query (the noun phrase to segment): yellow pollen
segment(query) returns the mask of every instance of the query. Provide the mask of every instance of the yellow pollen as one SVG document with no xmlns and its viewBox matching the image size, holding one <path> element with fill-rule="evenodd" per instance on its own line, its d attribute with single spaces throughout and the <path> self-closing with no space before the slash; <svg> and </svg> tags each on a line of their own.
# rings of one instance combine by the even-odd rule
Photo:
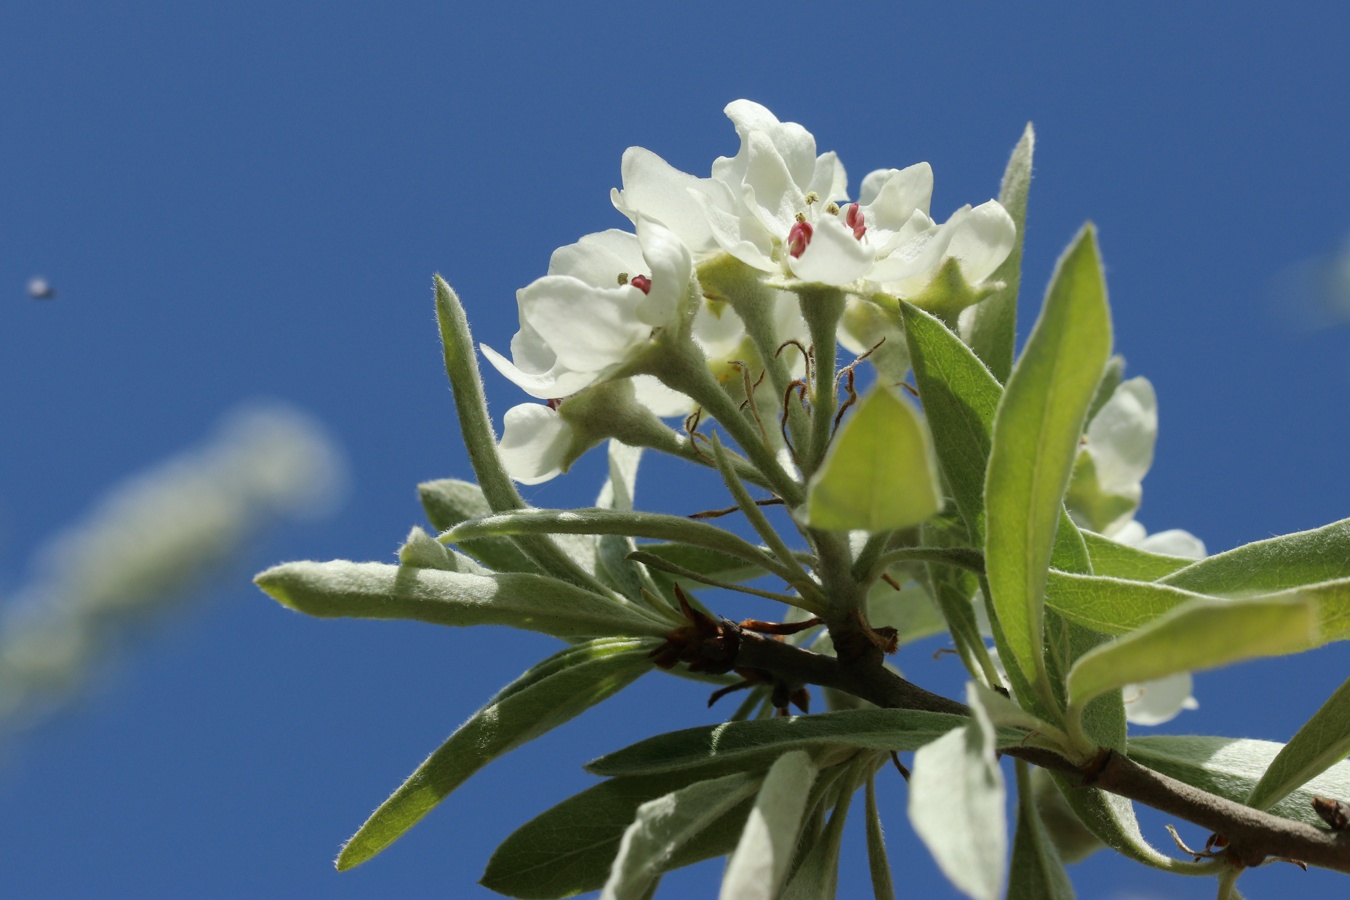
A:
<svg viewBox="0 0 1350 900">
<path fill-rule="evenodd" d="M 804 223 L 807 221 L 805 213 L 800 212 L 795 215 L 795 220 L 799 223 Z"/>
</svg>

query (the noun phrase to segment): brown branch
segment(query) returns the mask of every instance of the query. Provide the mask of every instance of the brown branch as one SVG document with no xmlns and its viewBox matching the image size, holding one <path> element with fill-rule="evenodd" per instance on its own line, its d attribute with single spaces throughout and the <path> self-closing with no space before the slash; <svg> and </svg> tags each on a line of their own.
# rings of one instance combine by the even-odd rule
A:
<svg viewBox="0 0 1350 900">
<path fill-rule="evenodd" d="M 1118 753 L 1109 753 L 1083 769 L 1053 752 L 1033 747 L 1011 747 L 1003 753 L 1074 778 L 1078 785 L 1097 787 L 1173 815 L 1224 836 L 1227 841 L 1227 858 L 1239 866 L 1252 867 L 1270 858 L 1280 857 L 1350 874 L 1350 832 L 1333 832 L 1266 813 L 1215 795 L 1145 767 Z M 747 632 L 742 632 L 736 663 L 767 671 L 789 680 L 838 689 L 885 708 L 911 709 L 967 715 L 970 710 L 963 704 L 920 688 L 880 665 L 881 651 L 859 654 L 850 663 Z"/>
</svg>

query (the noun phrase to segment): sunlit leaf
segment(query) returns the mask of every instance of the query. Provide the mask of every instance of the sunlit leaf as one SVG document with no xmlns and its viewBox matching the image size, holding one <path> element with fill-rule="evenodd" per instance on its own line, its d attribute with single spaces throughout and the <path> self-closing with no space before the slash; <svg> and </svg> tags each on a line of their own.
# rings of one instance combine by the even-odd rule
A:
<svg viewBox="0 0 1350 900">
<path fill-rule="evenodd" d="M 413 620 L 449 626 L 504 625 L 566 638 L 601 636 L 665 636 L 672 626 L 630 603 L 593 594 L 580 588 L 546 576 L 524 574 L 475 575 L 374 563 L 330 562 L 291 562 L 265 571 L 254 579 L 258 586 L 283 605 L 312 616 Z"/>
<path fill-rule="evenodd" d="M 1156 581 L 1195 563 L 1192 559 L 1157 554 L 1126 545 L 1089 531 L 1081 531 L 1092 563 L 1092 572 L 1097 575 L 1139 581 Z"/>
<path fill-rule="evenodd" d="M 1278 753 L 1244 802 L 1258 809 L 1266 809 L 1312 779 L 1350 755 L 1350 680 L 1343 683 Z M 1345 799 L 1349 794 L 1332 794 L 1338 799 Z"/>
<path fill-rule="evenodd" d="M 933 516 L 941 507 L 941 495 L 931 441 L 921 419 L 911 405 L 886 386 L 876 385 L 868 392 L 835 435 L 820 469 L 815 473 L 808 488 L 807 515 L 810 526 L 830 530 L 885 531 L 913 526 Z"/>
<path fill-rule="evenodd" d="M 1350 518 L 1318 528 L 1251 543 L 1197 562 L 1163 579 L 1167 584 L 1202 593 L 1221 596 L 1249 596 L 1350 577 Z"/>
<path fill-rule="evenodd" d="M 957 888 L 974 900 L 996 900 L 1003 880 L 1007 848 L 1006 795 L 1002 776 L 995 754 L 994 729 L 974 696 L 970 721 L 915 752 L 909 786 L 909 819 L 942 871 Z"/>
<path fill-rule="evenodd" d="M 999 197 L 1000 204 L 1008 211 L 1016 226 L 1016 238 L 1010 255 L 989 278 L 989 282 L 1002 282 L 1004 286 L 973 308 L 966 340 L 999 381 L 1006 381 L 1013 364 L 1017 305 L 1035 137 L 1032 125 L 1028 123 L 1021 138 L 1014 149 L 1003 176 Z"/>
<path fill-rule="evenodd" d="M 772 900 L 777 897 L 795 850 L 810 790 L 819 769 L 806 752 L 794 751 L 784 755 L 774 762 L 765 777 L 736 848 L 729 861 L 720 892 L 720 900 Z"/>
<path fill-rule="evenodd" d="M 1011 660 L 1034 682 L 1045 678 L 1041 642 L 1044 587 L 1062 511 L 1062 504 L 1088 408 L 1111 350 L 1111 325 L 1094 230 L 1087 226 L 1059 262 L 1038 321 L 1010 379 L 996 416 L 985 486 L 986 528 L 986 564 L 992 601 L 1015 659 Z"/>
<path fill-rule="evenodd" d="M 756 792 L 759 780 L 741 773 L 695 783 L 644 803 L 638 808 L 634 820 L 624 832 L 607 881 L 601 893 L 601 900 L 641 900 L 666 867 L 677 851 L 711 826 L 720 818 Z"/>
<path fill-rule="evenodd" d="M 1246 803 L 1256 785 L 1286 745 L 1262 740 L 1203 736 L 1152 735 L 1130 739 L 1128 756 L 1138 763 L 1235 802 Z M 1338 798 L 1350 797 L 1350 762 L 1338 762 L 1311 780 L 1294 788 L 1281 799 L 1266 806 L 1271 813 L 1320 827 L 1324 825 L 1313 809 L 1311 801 L 1314 796 Z"/>
</svg>

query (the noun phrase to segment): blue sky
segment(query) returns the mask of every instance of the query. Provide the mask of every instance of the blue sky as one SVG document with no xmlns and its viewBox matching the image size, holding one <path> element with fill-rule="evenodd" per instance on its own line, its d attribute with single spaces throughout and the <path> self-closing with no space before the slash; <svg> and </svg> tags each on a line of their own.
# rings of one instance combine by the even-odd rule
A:
<svg viewBox="0 0 1350 900">
<path fill-rule="evenodd" d="M 864 3 L 447 5 L 135 4 L 9 4 L 0 14 L 0 384 L 0 586 L 16 585 L 34 548 L 119 477 L 198 440 L 225 409 L 246 398 L 278 397 L 307 409 L 333 429 L 351 455 L 354 489 L 338 515 L 267 543 L 203 604 L 146 633 L 83 706 L 25 738 L 0 765 L 5 884 L 17 896 L 469 896 L 492 848 L 516 825 L 587 783 L 579 763 L 654 730 L 710 722 L 700 690 L 654 678 L 478 777 L 381 858 L 340 877 L 329 866 L 339 844 L 406 774 L 497 687 L 552 649 L 548 639 L 489 630 L 454 632 L 398 623 L 321 622 L 286 613 L 247 584 L 251 570 L 292 557 L 387 559 L 419 515 L 415 482 L 468 474 L 438 353 L 429 277 L 438 270 L 461 292 L 478 337 L 503 348 L 515 329 L 514 291 L 544 272 L 552 248 L 622 222 L 607 200 L 624 147 L 642 144 L 698 175 L 737 145 L 721 107 L 746 96 L 805 126 L 843 158 L 855 184 L 868 170 L 929 160 L 936 171 L 935 216 L 994 195 L 1006 157 L 1028 119 L 1039 134 L 1024 267 L 1024 298 L 1038 299 L 1056 256 L 1086 218 L 1098 223 L 1121 353 L 1157 386 L 1163 425 L 1140 517 L 1150 528 L 1186 527 L 1217 549 L 1350 516 L 1344 448 L 1350 435 L 1350 328 L 1304 328 L 1273 285 L 1290 264 L 1335 251 L 1350 228 L 1347 26 L 1342 4 L 1312 2 L 1278 15 L 1266 4 L 1041 5 Z M 1198 678 L 1200 707 L 1170 729 L 1284 739 L 1345 677 L 1342 647 L 1300 659 L 1260 663 Z M 1102 858 L 1075 872 L 1082 897 L 1210 896 L 1210 884 L 1178 885 Z M 904 824 L 902 786 L 884 787 L 893 863 L 912 881 L 946 890 Z M 589 504 L 601 471 L 590 458 L 567 477 L 529 491 L 538 505 Z M 1251 894 L 1331 883 L 1284 867 L 1243 879 Z M 639 483 L 639 503 L 680 512 L 683 486 Z M 30 301 L 23 285 L 41 272 L 59 292 L 54 302 Z M 487 376 L 496 412 L 520 400 L 512 384 Z M 694 896 L 717 876 L 706 870 L 682 883 Z M 956 688 L 952 669 L 935 666 L 932 683 Z M 921 678 L 926 652 L 900 665 Z M 848 886 L 867 883 L 855 856 Z"/>
</svg>

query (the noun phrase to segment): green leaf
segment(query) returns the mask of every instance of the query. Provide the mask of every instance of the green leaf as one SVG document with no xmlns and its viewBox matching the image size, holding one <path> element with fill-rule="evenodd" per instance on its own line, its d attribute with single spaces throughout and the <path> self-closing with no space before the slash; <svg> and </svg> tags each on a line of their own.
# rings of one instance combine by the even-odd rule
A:
<svg viewBox="0 0 1350 900">
<path fill-rule="evenodd" d="M 399 565 L 416 568 L 429 568 L 469 574 L 487 575 L 492 573 L 470 557 L 456 551 L 451 551 L 418 526 L 414 526 L 398 551 Z"/>
<path fill-rule="evenodd" d="M 869 776 L 866 784 L 865 805 L 868 859 L 875 900 L 894 900 L 895 896 L 892 878 L 877 802 L 874 777 Z"/>
<path fill-rule="evenodd" d="M 595 570 L 607 584 L 632 599 L 641 599 L 642 579 L 638 564 L 628 559 L 628 555 L 637 549 L 633 539 L 627 536 L 610 534 L 599 536 L 595 541 Z M 637 473 L 642 451 L 641 447 L 630 447 L 616 440 L 610 440 L 608 447 L 609 475 L 596 502 L 596 507 L 621 511 L 633 511 Z"/>
<path fill-rule="evenodd" d="M 1018 788 L 1018 811 L 1009 876 L 1008 900 L 1072 900 L 1075 894 L 1064 865 L 1040 817 L 1033 798 L 1027 764 L 1019 760 L 1015 765 Z"/>
<path fill-rule="evenodd" d="M 1152 553 L 1114 541 L 1101 535 L 1086 530 L 1081 532 L 1092 564 L 1092 572 L 1097 575 L 1139 581 L 1156 581 L 1193 564 L 1195 560 Z"/>
<path fill-rule="evenodd" d="M 1012 217 L 1017 231 L 1013 248 L 1008 257 L 989 278 L 989 282 L 1003 282 L 1004 286 L 975 307 L 966 340 L 999 381 L 1006 381 L 1012 368 L 1016 325 L 1016 316 L 1028 199 L 1034 149 L 1034 130 L 1029 122 L 1013 152 L 1002 179 L 999 201 Z"/>
<path fill-rule="evenodd" d="M 468 519 L 490 515 L 492 511 L 480 488 L 473 483 L 452 479 L 444 479 L 418 484 L 419 495 L 430 524 L 440 533 Z M 495 571 L 504 572 L 525 572 L 542 574 L 542 569 L 508 538 L 486 538 L 458 544 L 464 551 Z"/>
<path fill-rule="evenodd" d="M 810 791 L 819 770 L 807 752 L 793 751 L 782 756 L 771 766 L 760 789 L 737 846 L 728 863 L 720 893 L 721 900 L 774 900 L 784 880 L 796 848 Z"/>
<path fill-rule="evenodd" d="M 1168 612 L 1185 603 L 1202 598 L 1202 595 L 1161 584 L 1090 575 L 1076 575 L 1052 570 L 1047 580 L 1046 605 L 1067 619 L 1103 634 L 1122 635 L 1149 624 Z"/>
<path fill-rule="evenodd" d="M 1201 593 L 1222 596 L 1248 596 L 1350 577 L 1350 518 L 1320 528 L 1251 543 L 1197 562 L 1165 578 L 1164 583 Z"/>
<path fill-rule="evenodd" d="M 1111 347 L 1111 324 L 1093 227 L 1086 226 L 1060 260 L 1032 335 L 1010 379 L 996 416 L 985 487 L 986 524 L 986 561 L 991 598 L 1015 658 L 1008 665 L 1017 664 L 1033 684 L 1045 682 L 1041 637 L 1044 588 L 1056 535 L 1063 513 L 1062 504 L 1086 415 Z"/>
<path fill-rule="evenodd" d="M 1309 601 L 1257 599 L 1226 601 L 1200 597 L 1174 609 L 1153 622 L 1082 656 L 1069 673 L 1067 686 L 1071 707 L 1081 708 L 1094 697 L 1127 684 L 1145 682 L 1184 671 L 1205 670 L 1256 657 L 1283 655 L 1307 649 L 1319 640 L 1317 606 Z"/>
<path fill-rule="evenodd" d="M 644 512 L 593 509 L 553 510 L 534 509 L 496 515 L 462 523 L 441 535 L 439 539 L 456 543 L 485 536 L 541 534 L 616 534 L 681 542 L 734 556 L 792 582 L 792 576 L 772 556 L 729 531 L 698 521 L 676 516 Z"/>
<path fill-rule="evenodd" d="M 414 620 L 449 626 L 504 625 L 566 638 L 601 636 L 665 636 L 673 625 L 622 599 L 603 597 L 550 577 L 526 574 L 497 574 L 485 576 L 374 563 L 330 562 L 291 562 L 267 570 L 255 578 L 255 583 L 278 602 L 297 611 L 322 618 L 343 617 Z"/>
<path fill-rule="evenodd" d="M 920 748 L 915 754 L 909 784 L 909 819 L 942 871 L 959 890 L 975 900 L 995 900 L 999 896 L 1007 849 L 1006 792 L 995 752 L 994 730 L 975 694 L 971 694 L 972 717 L 967 724 Z"/>
<path fill-rule="evenodd" d="M 659 557 L 676 566 L 697 572 L 719 581 L 736 583 L 751 580 L 767 574 L 763 569 L 730 555 L 713 549 L 674 542 L 652 542 L 639 545 L 641 551 Z M 660 577 L 660 573 L 654 572 L 652 577 Z"/>
<path fill-rule="evenodd" d="M 793 873 L 782 895 L 782 900 L 834 900 L 837 893 L 837 879 L 842 835 L 856 785 L 845 782 L 842 786 L 828 823 L 806 846 L 803 858 Z"/>
<path fill-rule="evenodd" d="M 945 619 L 926 590 L 916 585 L 906 585 L 898 592 L 887 582 L 878 580 L 869 590 L 867 606 L 869 623 L 873 628 L 892 627 L 896 629 L 899 647 L 946 630 Z M 968 599 L 965 605 L 970 606 Z"/>
<path fill-rule="evenodd" d="M 551 730 L 618 692 L 651 668 L 649 653 L 655 642 L 605 638 L 570 647 L 536 665 L 496 695 L 458 728 L 370 817 L 344 847 L 336 864 L 340 871 L 359 865 L 385 849 L 472 775 L 497 758 Z"/>
<path fill-rule="evenodd" d="M 1345 759 L 1350 753 L 1350 680 L 1346 680 L 1298 731 L 1276 756 L 1244 802 L 1257 809 L 1267 809 L 1313 778 Z M 1337 794 L 1338 800 L 1349 795 Z"/>
<path fill-rule="evenodd" d="M 917 749 L 967 721 L 964 717 L 943 713 L 894 709 L 869 709 L 726 723 L 680 730 L 652 737 L 587 763 L 586 770 L 599 775 L 633 775 L 672 772 L 714 764 L 735 768 L 750 768 L 786 752 L 799 749 L 844 747 L 902 751 Z M 1022 739 L 1009 731 L 1004 737 L 1008 746 Z"/>
<path fill-rule="evenodd" d="M 1102 843 L 1131 859 L 1156 869 L 1191 874 L 1209 873 L 1210 867 L 1188 861 L 1177 860 L 1165 855 L 1148 843 L 1141 833 L 1131 801 L 1115 794 L 1069 782 L 1057 774 L 1050 774 L 1050 779 L 1054 787 L 1078 821 Z M 1040 809 L 1046 809 L 1046 803 L 1037 803 Z M 1081 841 L 1077 846 L 1082 849 Z"/>
<path fill-rule="evenodd" d="M 605 884 L 622 839 L 642 804 L 690 785 L 686 772 L 669 775 L 612 779 L 565 800 L 525 824 L 506 839 L 494 853 L 480 882 L 488 889 L 516 898 L 556 898 L 599 889 Z M 736 843 L 753 801 L 747 798 L 675 852 L 663 868 L 669 870 L 730 852 Z"/>
<path fill-rule="evenodd" d="M 1285 746 L 1276 742 L 1208 736 L 1169 736 L 1134 737 L 1129 744 L 1129 757 L 1142 765 L 1238 803 L 1245 803 Z M 1274 814 L 1319 827 L 1324 826 L 1311 805 L 1313 796 L 1339 798 L 1350 797 L 1350 763 L 1338 762 L 1311 780 L 1298 786 L 1267 808 Z"/>
<path fill-rule="evenodd" d="M 659 877 L 675 853 L 745 799 L 754 794 L 759 784 L 758 779 L 741 773 L 696 783 L 644 803 L 639 807 L 633 822 L 625 831 L 600 900 L 641 900 Z"/>
<path fill-rule="evenodd" d="M 851 530 L 884 531 L 914 526 L 933 516 L 942 506 L 934 456 L 927 431 L 914 408 L 885 385 L 875 385 L 864 398 L 833 439 L 821 467 L 812 478 L 808 488 L 807 517 L 811 527 L 842 531 Z"/>
</svg>

